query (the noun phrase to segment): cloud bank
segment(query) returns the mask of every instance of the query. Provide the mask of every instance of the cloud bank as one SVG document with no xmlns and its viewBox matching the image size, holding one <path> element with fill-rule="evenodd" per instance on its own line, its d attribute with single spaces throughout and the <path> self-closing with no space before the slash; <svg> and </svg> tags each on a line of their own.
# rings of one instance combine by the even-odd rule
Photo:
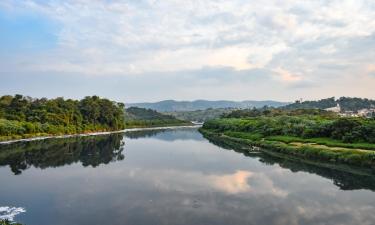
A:
<svg viewBox="0 0 375 225">
<path fill-rule="evenodd" d="M 355 95 L 366 97 L 375 97 L 371 91 L 375 83 L 373 59 L 375 55 L 375 2 L 368 0 L 297 1 L 289 0 L 246 1 L 242 0 L 162 1 L 155 0 L 127 1 L 76 0 L 68 1 L 52 0 L 48 1 L 28 0 L 23 1 L 5 0 L 0 3 L 2 23 L 10 23 L 26 16 L 36 18 L 30 29 L 42 22 L 48 21 L 49 26 L 35 27 L 50 35 L 53 43 L 43 48 L 32 48 L 27 52 L 25 47 L 19 51 L 9 51 L 1 53 L 0 73 L 4 80 L 12 76 L 25 76 L 25 74 L 37 74 L 36 79 L 42 74 L 53 76 L 83 76 L 95 81 L 95 85 L 89 84 L 91 91 L 103 80 L 118 76 L 130 83 L 123 83 L 125 90 L 134 85 L 147 92 L 146 97 L 136 91 L 126 91 L 126 95 L 135 100 L 141 99 L 148 100 L 167 98 L 192 99 L 197 98 L 238 98 L 242 99 L 269 98 L 284 100 L 291 100 L 301 97 L 317 98 L 326 96 Z M 147 91 L 149 81 L 154 79 L 158 81 L 154 85 L 164 90 Z M 46 40 L 36 37 L 28 46 L 41 46 Z M 35 88 L 29 91 L 12 83 L 14 89 L 26 92 L 35 92 Z M 169 86 L 178 86 L 169 92 L 165 91 L 165 79 Z M 104 95 L 112 96 L 110 89 L 114 86 L 106 86 Z M 222 90 L 223 96 L 208 94 Z M 249 90 L 268 94 L 249 94 Z M 23 43 L 28 39 L 26 35 L 18 41 Z M 65 92 L 63 88 L 58 88 L 58 94 Z M 74 95 L 87 94 L 77 91 Z M 12 43 L 16 49 L 18 43 Z M 191 80 L 181 85 L 187 79 Z"/>
</svg>

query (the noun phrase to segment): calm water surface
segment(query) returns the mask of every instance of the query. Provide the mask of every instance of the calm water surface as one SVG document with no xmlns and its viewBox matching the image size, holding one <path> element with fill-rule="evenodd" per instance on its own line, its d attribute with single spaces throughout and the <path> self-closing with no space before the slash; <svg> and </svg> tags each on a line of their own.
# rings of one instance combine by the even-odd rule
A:
<svg viewBox="0 0 375 225">
<path fill-rule="evenodd" d="M 46 140 L 0 146 L 0 217 L 18 213 L 14 209 L 5 207 L 21 207 L 27 211 L 14 216 L 14 220 L 29 225 L 84 225 L 105 224 L 118 225 L 159 224 L 221 225 L 251 224 L 282 225 L 305 224 L 348 224 L 375 225 L 375 179 L 373 175 L 363 174 L 353 174 L 291 161 L 261 153 L 245 154 L 218 146 L 203 138 L 196 129 L 175 129 L 177 130 L 140 131 L 123 134 Z"/>
</svg>

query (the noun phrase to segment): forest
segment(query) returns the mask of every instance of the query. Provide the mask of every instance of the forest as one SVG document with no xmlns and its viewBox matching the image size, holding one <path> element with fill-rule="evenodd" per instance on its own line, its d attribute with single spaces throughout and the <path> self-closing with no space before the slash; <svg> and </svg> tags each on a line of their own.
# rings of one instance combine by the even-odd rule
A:
<svg viewBox="0 0 375 225">
<path fill-rule="evenodd" d="M 375 143 L 375 119 L 351 118 L 336 118 L 336 119 L 317 116 L 275 116 L 271 117 L 263 116 L 259 117 L 247 118 L 225 118 L 209 121 L 204 124 L 204 128 L 214 129 L 221 131 L 234 131 L 254 133 L 264 136 L 279 136 L 279 135 L 303 138 L 330 138 L 347 143 L 359 143 L 363 142 L 368 143 Z"/>
<path fill-rule="evenodd" d="M 42 136 L 48 134 L 72 134 L 99 131 L 110 131 L 123 129 L 125 125 L 124 120 L 124 104 L 111 101 L 107 99 L 96 96 L 88 96 L 81 100 L 76 100 L 60 98 L 51 99 L 41 98 L 33 98 L 20 95 L 11 96 L 11 95 L 0 96 L 0 140 L 31 137 L 32 136 Z"/>
</svg>

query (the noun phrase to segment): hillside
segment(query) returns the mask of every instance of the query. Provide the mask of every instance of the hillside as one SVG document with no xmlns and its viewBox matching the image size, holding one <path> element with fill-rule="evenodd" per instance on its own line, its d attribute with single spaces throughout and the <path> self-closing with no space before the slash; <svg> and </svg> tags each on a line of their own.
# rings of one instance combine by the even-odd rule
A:
<svg viewBox="0 0 375 225">
<path fill-rule="evenodd" d="M 125 110 L 125 123 L 126 127 L 136 127 L 157 126 L 161 126 L 184 125 L 189 125 L 192 123 L 182 120 L 178 119 L 175 117 L 171 115 L 165 115 L 151 109 L 147 109 L 135 107 L 130 107 Z"/>
<path fill-rule="evenodd" d="M 375 106 L 375 100 L 372 100 L 364 98 L 358 98 L 342 97 L 338 99 L 333 98 L 329 98 L 316 101 L 297 101 L 294 103 L 287 105 L 281 108 L 290 109 L 306 109 L 311 108 L 324 109 L 334 107 L 338 104 L 340 105 L 341 109 L 341 111 L 345 112 L 346 111 L 357 111 L 363 109 L 367 109 L 374 108 Z"/>
<path fill-rule="evenodd" d="M 107 99 L 96 96 L 88 96 L 81 100 L 77 100 L 60 98 L 51 99 L 41 98 L 32 98 L 27 96 L 17 95 L 13 96 L 9 95 L 0 96 L 0 140 L 7 140 L 43 136 L 69 134 L 74 134 L 103 131 L 109 131 L 120 130 L 124 128 L 124 104 L 115 102 Z"/>
<path fill-rule="evenodd" d="M 179 119 L 183 120 L 192 121 L 202 122 L 218 118 L 223 115 L 231 112 L 234 110 L 231 108 L 220 108 L 214 109 L 211 108 L 203 110 L 186 111 L 182 111 L 166 112 L 166 114 L 174 116 Z"/>
<path fill-rule="evenodd" d="M 216 109 L 219 108 L 251 108 L 255 107 L 258 108 L 262 107 L 266 105 L 272 107 L 278 107 L 287 105 L 288 103 L 283 102 L 271 101 L 228 101 L 224 100 L 214 101 L 205 100 L 185 101 L 166 100 L 162 101 L 153 103 L 127 103 L 126 106 L 129 107 L 136 107 L 152 109 L 161 112 L 186 111 L 204 110 L 210 108 Z"/>
</svg>

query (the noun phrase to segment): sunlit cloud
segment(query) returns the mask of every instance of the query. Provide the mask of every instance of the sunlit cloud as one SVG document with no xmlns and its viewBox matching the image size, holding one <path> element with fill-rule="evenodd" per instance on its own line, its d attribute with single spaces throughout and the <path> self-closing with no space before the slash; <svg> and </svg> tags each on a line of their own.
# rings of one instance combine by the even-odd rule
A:
<svg viewBox="0 0 375 225">
<path fill-rule="evenodd" d="M 242 192 L 246 192 L 251 190 L 251 188 L 248 182 L 248 178 L 249 178 L 254 174 L 248 171 L 238 171 L 235 173 L 230 175 L 216 176 L 211 177 L 212 180 L 215 187 L 220 190 L 224 190 L 225 192 L 233 194 Z"/>
<path fill-rule="evenodd" d="M 300 81 L 302 78 L 302 76 L 300 75 L 293 74 L 290 72 L 284 69 L 280 68 L 277 68 L 273 70 L 278 76 L 282 81 L 287 82 L 293 82 Z"/>
</svg>

